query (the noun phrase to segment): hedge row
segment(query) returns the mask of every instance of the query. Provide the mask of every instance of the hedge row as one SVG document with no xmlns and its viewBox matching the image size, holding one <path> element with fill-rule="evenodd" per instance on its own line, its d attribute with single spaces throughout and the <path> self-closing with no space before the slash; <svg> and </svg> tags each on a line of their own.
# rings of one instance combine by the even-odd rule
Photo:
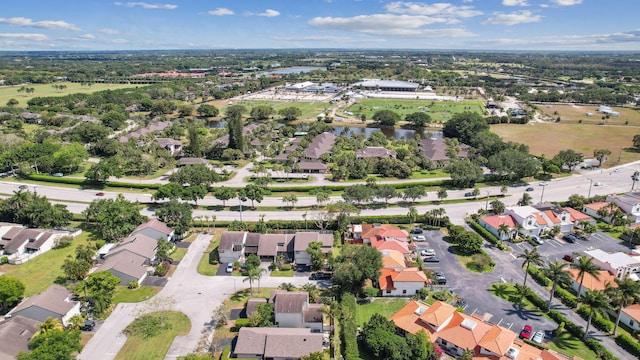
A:
<svg viewBox="0 0 640 360">
<path fill-rule="evenodd" d="M 634 338 L 625 334 L 621 334 L 615 338 L 615 342 L 631 354 L 640 359 L 640 343 Z"/>
<path fill-rule="evenodd" d="M 534 266 L 530 266 L 528 270 L 528 272 L 534 280 L 535 281 L 539 284 L 544 287 L 550 287 L 552 284 L 551 280 L 548 279 L 540 269 Z"/>
<path fill-rule="evenodd" d="M 475 221 L 471 220 L 469 223 L 472 228 L 484 238 L 491 243 L 495 245 L 501 250 L 505 250 L 506 246 L 493 234 L 486 229 L 481 226 L 480 224 Z"/>
<path fill-rule="evenodd" d="M 600 313 L 596 312 L 592 317 L 592 322 L 593 326 L 606 333 L 612 332 L 614 325 L 614 323 L 600 314 Z M 580 306 L 577 311 L 577 312 L 583 319 L 587 320 L 589 316 L 589 308 L 586 306 Z"/>
<path fill-rule="evenodd" d="M 123 188 L 148 189 L 157 189 L 163 184 L 155 183 L 131 183 L 116 181 L 110 181 L 103 183 L 105 184 L 99 183 L 91 182 L 81 178 L 57 177 L 40 174 L 25 174 L 20 176 L 30 180 L 54 183 L 78 185 L 89 188 L 101 188 L 105 186 Z"/>
<path fill-rule="evenodd" d="M 300 192 L 308 192 L 312 190 L 321 189 L 332 191 L 342 191 L 346 188 L 355 184 L 344 183 L 341 185 L 333 185 L 315 186 L 311 185 L 299 186 L 271 186 L 267 188 L 272 192 L 293 192 L 291 191 Z M 435 180 L 433 181 L 398 183 L 377 183 L 381 186 L 389 186 L 398 189 L 405 189 L 410 187 L 419 186 L 433 187 L 440 186 L 446 187 L 451 186 L 451 180 Z"/>
<path fill-rule="evenodd" d="M 563 304 L 572 309 L 576 307 L 578 303 L 577 298 L 569 291 L 559 286 L 558 286 L 555 291 L 554 293 L 554 297 L 558 298 Z"/>
<path fill-rule="evenodd" d="M 340 303 L 342 326 L 342 341 L 344 345 L 344 360 L 358 360 L 360 359 L 357 341 L 357 328 L 355 320 L 356 306 L 356 300 L 354 295 L 349 293 L 344 294 Z"/>
</svg>

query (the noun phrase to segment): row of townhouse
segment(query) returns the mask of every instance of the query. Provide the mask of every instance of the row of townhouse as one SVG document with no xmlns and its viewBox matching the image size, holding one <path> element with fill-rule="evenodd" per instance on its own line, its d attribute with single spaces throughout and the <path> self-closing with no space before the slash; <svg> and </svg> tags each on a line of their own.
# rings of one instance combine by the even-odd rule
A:
<svg viewBox="0 0 640 360">
<path fill-rule="evenodd" d="M 499 215 L 488 215 L 479 219 L 479 224 L 498 238 L 502 240 L 509 240 L 514 238 L 519 234 L 530 236 L 539 236 L 555 227 L 559 228 L 561 233 L 567 233 L 573 231 L 574 227 L 578 227 L 585 223 L 595 224 L 595 220 L 591 216 L 569 207 L 563 207 L 547 203 L 543 203 L 535 206 L 519 206 L 506 208 L 504 213 Z"/>
<path fill-rule="evenodd" d="M 26 228 L 22 225 L 11 223 L 0 223 L 0 257 L 6 256 L 10 264 L 21 264 L 52 249 L 62 237 L 69 236 L 74 237 L 82 233 L 82 230 L 68 228 L 56 230 L 50 229 L 44 229 Z"/>
<path fill-rule="evenodd" d="M 307 253 L 307 249 L 312 242 L 321 242 L 321 251 L 325 254 L 332 250 L 334 239 L 332 233 L 326 233 L 305 231 L 292 234 L 265 234 L 246 232 L 224 232 L 221 237 L 220 243 L 218 248 L 219 258 L 221 263 L 233 263 L 236 261 L 244 261 L 245 258 L 253 254 L 259 256 L 262 261 L 275 261 L 280 255 L 288 262 L 295 262 L 296 265 L 311 265 L 311 256 Z"/>
<path fill-rule="evenodd" d="M 618 209 L 622 211 L 627 219 L 633 224 L 640 223 L 640 192 L 636 191 L 620 195 L 611 195 L 607 196 L 604 202 L 596 202 L 584 205 L 584 212 L 589 215 L 607 222 L 611 222 L 611 216 L 607 216 L 601 213 L 601 209 L 606 209 L 605 213 L 611 215 L 612 212 Z"/>
</svg>

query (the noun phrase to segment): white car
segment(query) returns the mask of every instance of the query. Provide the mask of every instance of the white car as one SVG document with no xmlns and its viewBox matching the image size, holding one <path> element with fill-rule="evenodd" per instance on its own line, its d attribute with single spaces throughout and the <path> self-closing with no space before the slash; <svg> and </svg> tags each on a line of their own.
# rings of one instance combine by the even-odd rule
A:
<svg viewBox="0 0 640 360">
<path fill-rule="evenodd" d="M 603 183 L 601 182 L 596 182 L 595 181 L 594 186 L 598 187 L 599 186 L 603 186 Z"/>
<path fill-rule="evenodd" d="M 540 330 L 536 332 L 535 333 L 531 339 L 534 342 L 540 344 L 542 344 L 544 340 L 545 336 L 544 331 Z"/>
<path fill-rule="evenodd" d="M 227 267 L 226 268 L 226 272 L 228 273 L 232 273 L 233 271 L 233 267 L 234 269 L 233 263 L 228 263 Z"/>
<path fill-rule="evenodd" d="M 421 256 L 434 256 L 436 255 L 436 251 L 433 249 L 422 249 L 420 253 Z"/>
<path fill-rule="evenodd" d="M 426 237 L 423 235 L 413 235 L 412 237 L 414 241 L 418 242 L 422 242 L 426 241 Z"/>
</svg>

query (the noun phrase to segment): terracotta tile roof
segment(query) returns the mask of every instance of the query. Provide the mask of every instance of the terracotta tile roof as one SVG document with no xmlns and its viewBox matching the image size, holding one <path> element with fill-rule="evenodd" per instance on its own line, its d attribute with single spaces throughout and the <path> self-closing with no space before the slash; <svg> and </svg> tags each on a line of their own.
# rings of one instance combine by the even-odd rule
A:
<svg viewBox="0 0 640 360">
<path fill-rule="evenodd" d="M 415 282 L 428 283 L 429 281 L 424 272 L 415 267 L 413 268 L 408 268 L 401 271 L 397 272 L 393 278 L 393 282 Z"/>
<path fill-rule="evenodd" d="M 587 221 L 591 220 L 592 219 L 590 216 L 570 207 L 565 207 L 562 209 L 570 213 L 570 219 L 572 222 Z"/>
<path fill-rule="evenodd" d="M 610 206 L 608 202 L 593 202 L 595 203 L 585 204 L 584 207 L 592 210 L 597 212 L 599 210 L 604 207 Z"/>
<path fill-rule="evenodd" d="M 383 268 L 406 268 L 406 263 L 404 254 L 402 252 L 394 250 L 382 250 L 382 260 Z"/>
<path fill-rule="evenodd" d="M 636 304 L 635 304 L 625 307 L 622 311 L 637 322 L 640 322 L 640 303 Z"/>
<path fill-rule="evenodd" d="M 384 291 L 385 290 L 395 290 L 395 287 L 393 285 L 393 276 L 396 272 L 395 270 L 387 268 L 381 270 L 381 274 L 379 277 L 379 286 L 380 290 Z"/>
<path fill-rule="evenodd" d="M 532 214 L 536 217 L 537 224 L 540 225 L 546 225 L 546 221 L 545 220 L 539 212 L 536 212 Z M 555 215 L 554 216 L 555 218 Z"/>
<path fill-rule="evenodd" d="M 506 353 L 513 342 L 516 339 L 517 335 L 513 332 L 499 326 L 493 325 L 489 331 L 484 335 L 478 345 L 494 353 L 502 355 Z"/>
<path fill-rule="evenodd" d="M 437 301 L 431 306 L 421 315 L 420 314 L 420 319 L 428 323 L 438 327 L 444 324 L 456 312 L 456 308 L 448 304 L 443 302 Z"/>
<path fill-rule="evenodd" d="M 605 290 L 607 283 L 611 283 L 612 286 L 617 287 L 617 285 L 615 282 L 615 276 L 610 274 L 607 270 L 600 270 L 598 273 L 598 278 L 596 279 L 593 275 L 586 273 L 584 275 L 582 286 L 587 289 L 601 291 Z M 570 275 L 573 280 L 577 283 L 580 283 L 580 280 L 578 276 L 580 270 L 573 268 L 569 268 L 571 269 L 566 270 Z"/>
<path fill-rule="evenodd" d="M 375 226 L 372 224 L 362 224 L 362 239 L 369 239 L 378 236 L 389 237 L 393 237 L 408 238 L 408 234 L 406 231 L 402 230 L 395 226 L 390 224 L 380 224 L 379 226 Z"/>
<path fill-rule="evenodd" d="M 389 319 L 399 328 L 409 333 L 415 334 L 422 330 L 425 330 L 429 336 L 431 341 L 433 342 L 438 339 L 436 334 L 435 336 L 435 331 L 429 327 L 424 326 L 416 312 L 425 311 L 429 308 L 429 306 L 415 301 L 411 301 L 397 312 Z"/>
<path fill-rule="evenodd" d="M 512 216 L 508 215 L 494 215 L 490 216 L 485 216 L 480 219 L 486 223 L 493 228 L 497 230 L 499 229 L 500 225 L 505 224 L 511 229 L 516 228 L 516 223 Z"/>
<path fill-rule="evenodd" d="M 557 224 L 561 223 L 561 220 L 557 218 L 557 217 L 553 211 L 549 210 L 542 211 L 549 219 L 552 223 Z"/>
<path fill-rule="evenodd" d="M 393 250 L 401 252 L 403 254 L 407 254 L 411 253 L 408 247 L 407 243 L 401 241 L 393 240 L 388 240 L 373 238 L 371 238 L 371 246 L 376 247 L 379 251 L 388 250 Z"/>
</svg>

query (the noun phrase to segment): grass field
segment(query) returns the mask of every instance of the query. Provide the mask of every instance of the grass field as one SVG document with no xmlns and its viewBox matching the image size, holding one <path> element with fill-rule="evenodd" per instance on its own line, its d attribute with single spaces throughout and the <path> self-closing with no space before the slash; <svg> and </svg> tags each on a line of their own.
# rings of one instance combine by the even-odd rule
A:
<svg viewBox="0 0 640 360">
<path fill-rule="evenodd" d="M 202 255 L 197 267 L 197 272 L 202 275 L 209 276 L 215 276 L 220 265 L 218 264 L 215 265 L 211 264 L 210 260 L 214 260 L 215 256 L 217 261 L 217 251 L 213 253 L 216 248 L 218 247 L 221 234 L 221 229 L 215 232 L 214 241 L 211 241 L 206 250 Z"/>
<path fill-rule="evenodd" d="M 136 289 L 128 289 L 127 286 L 118 286 L 116 289 L 113 300 L 113 304 L 124 303 L 134 303 L 143 301 L 153 296 L 159 292 L 163 288 L 155 286 L 141 286 Z"/>
<path fill-rule="evenodd" d="M 20 92 L 16 91 L 23 86 L 0 86 L 0 105 L 4 106 L 9 100 L 13 98 L 19 101 L 19 106 L 26 107 L 27 101 L 35 97 L 62 96 L 74 93 L 93 93 L 99 91 L 110 89 L 112 90 L 126 88 L 135 88 L 136 86 L 125 84 L 107 84 L 97 83 L 90 86 L 81 86 L 80 83 L 63 82 L 55 84 L 60 85 L 65 85 L 68 87 L 63 90 L 57 90 L 52 87 L 53 84 L 29 84 L 27 87 L 36 89 L 33 93 L 27 94 L 24 92 Z"/>
<path fill-rule="evenodd" d="M 191 328 L 191 324 L 189 318 L 185 314 L 174 311 L 165 311 L 164 325 L 157 335 L 149 338 L 145 338 L 139 335 L 133 335 L 129 337 L 122 348 L 118 353 L 115 359 L 130 360 L 164 359 L 175 337 L 187 334 Z"/>
<path fill-rule="evenodd" d="M 631 108 L 615 107 L 612 109 L 620 113 L 620 117 L 610 117 L 605 120 L 601 118 L 605 115 L 597 112 L 598 105 L 572 105 L 568 104 L 564 105 L 538 105 L 538 109 L 545 114 L 554 118 L 561 117 L 560 123 L 577 123 L 599 125 L 604 123 L 608 125 L 619 125 L 640 126 L 640 111 Z M 591 113 L 593 116 L 587 116 L 587 113 Z"/>
<path fill-rule="evenodd" d="M 556 124 L 514 125 L 503 124 L 491 126 L 491 131 L 495 132 L 506 141 L 512 141 L 528 145 L 532 154 L 537 155 L 544 155 L 550 159 L 562 150 L 571 149 L 583 153 L 586 158 L 592 158 L 594 149 L 609 149 L 612 153 L 608 162 L 603 163 L 604 167 L 640 160 L 640 152 L 635 152 L 624 150 L 631 147 L 633 136 L 640 133 L 640 127 L 622 126 L 602 126 L 582 124 L 565 124 L 561 123 Z M 620 156 L 620 162 L 617 161 Z"/>
<path fill-rule="evenodd" d="M 85 245 L 89 243 L 88 238 L 90 233 L 84 232 L 75 238 L 70 246 L 59 249 L 53 249 L 21 265 L 12 265 L 6 264 L 0 266 L 0 272 L 20 280 L 24 283 L 26 288 L 24 296 L 27 297 L 34 295 L 43 291 L 53 284 L 56 278 L 64 274 L 61 267 L 68 255 L 73 255 L 77 246 L 83 244 Z"/>
<path fill-rule="evenodd" d="M 460 102 L 446 101 L 416 100 L 401 100 L 379 99 L 363 99 L 345 109 L 357 116 L 365 114 L 367 119 L 371 119 L 374 113 L 381 110 L 391 110 L 399 114 L 403 119 L 405 115 L 417 112 L 425 112 L 429 114 L 434 122 L 445 122 L 454 115 L 465 111 L 469 111 L 481 114 L 485 112 L 482 102 L 478 101 L 464 101 Z"/>
<path fill-rule="evenodd" d="M 234 105 L 243 105 L 249 112 L 254 107 L 260 105 L 270 105 L 276 112 L 283 108 L 290 107 L 296 107 L 301 110 L 302 114 L 299 118 L 300 120 L 310 119 L 316 120 L 318 114 L 323 113 L 329 106 L 329 104 L 325 102 L 299 102 L 277 101 L 255 100 L 244 100 L 234 103 Z M 279 118 L 278 114 L 273 116 Z"/>
<path fill-rule="evenodd" d="M 358 304 L 356 310 L 356 324 L 361 327 L 365 323 L 375 314 L 380 314 L 386 318 L 390 317 L 398 311 L 408 303 L 408 299 L 392 299 L 376 298 L 376 300 L 367 304 Z"/>
</svg>

